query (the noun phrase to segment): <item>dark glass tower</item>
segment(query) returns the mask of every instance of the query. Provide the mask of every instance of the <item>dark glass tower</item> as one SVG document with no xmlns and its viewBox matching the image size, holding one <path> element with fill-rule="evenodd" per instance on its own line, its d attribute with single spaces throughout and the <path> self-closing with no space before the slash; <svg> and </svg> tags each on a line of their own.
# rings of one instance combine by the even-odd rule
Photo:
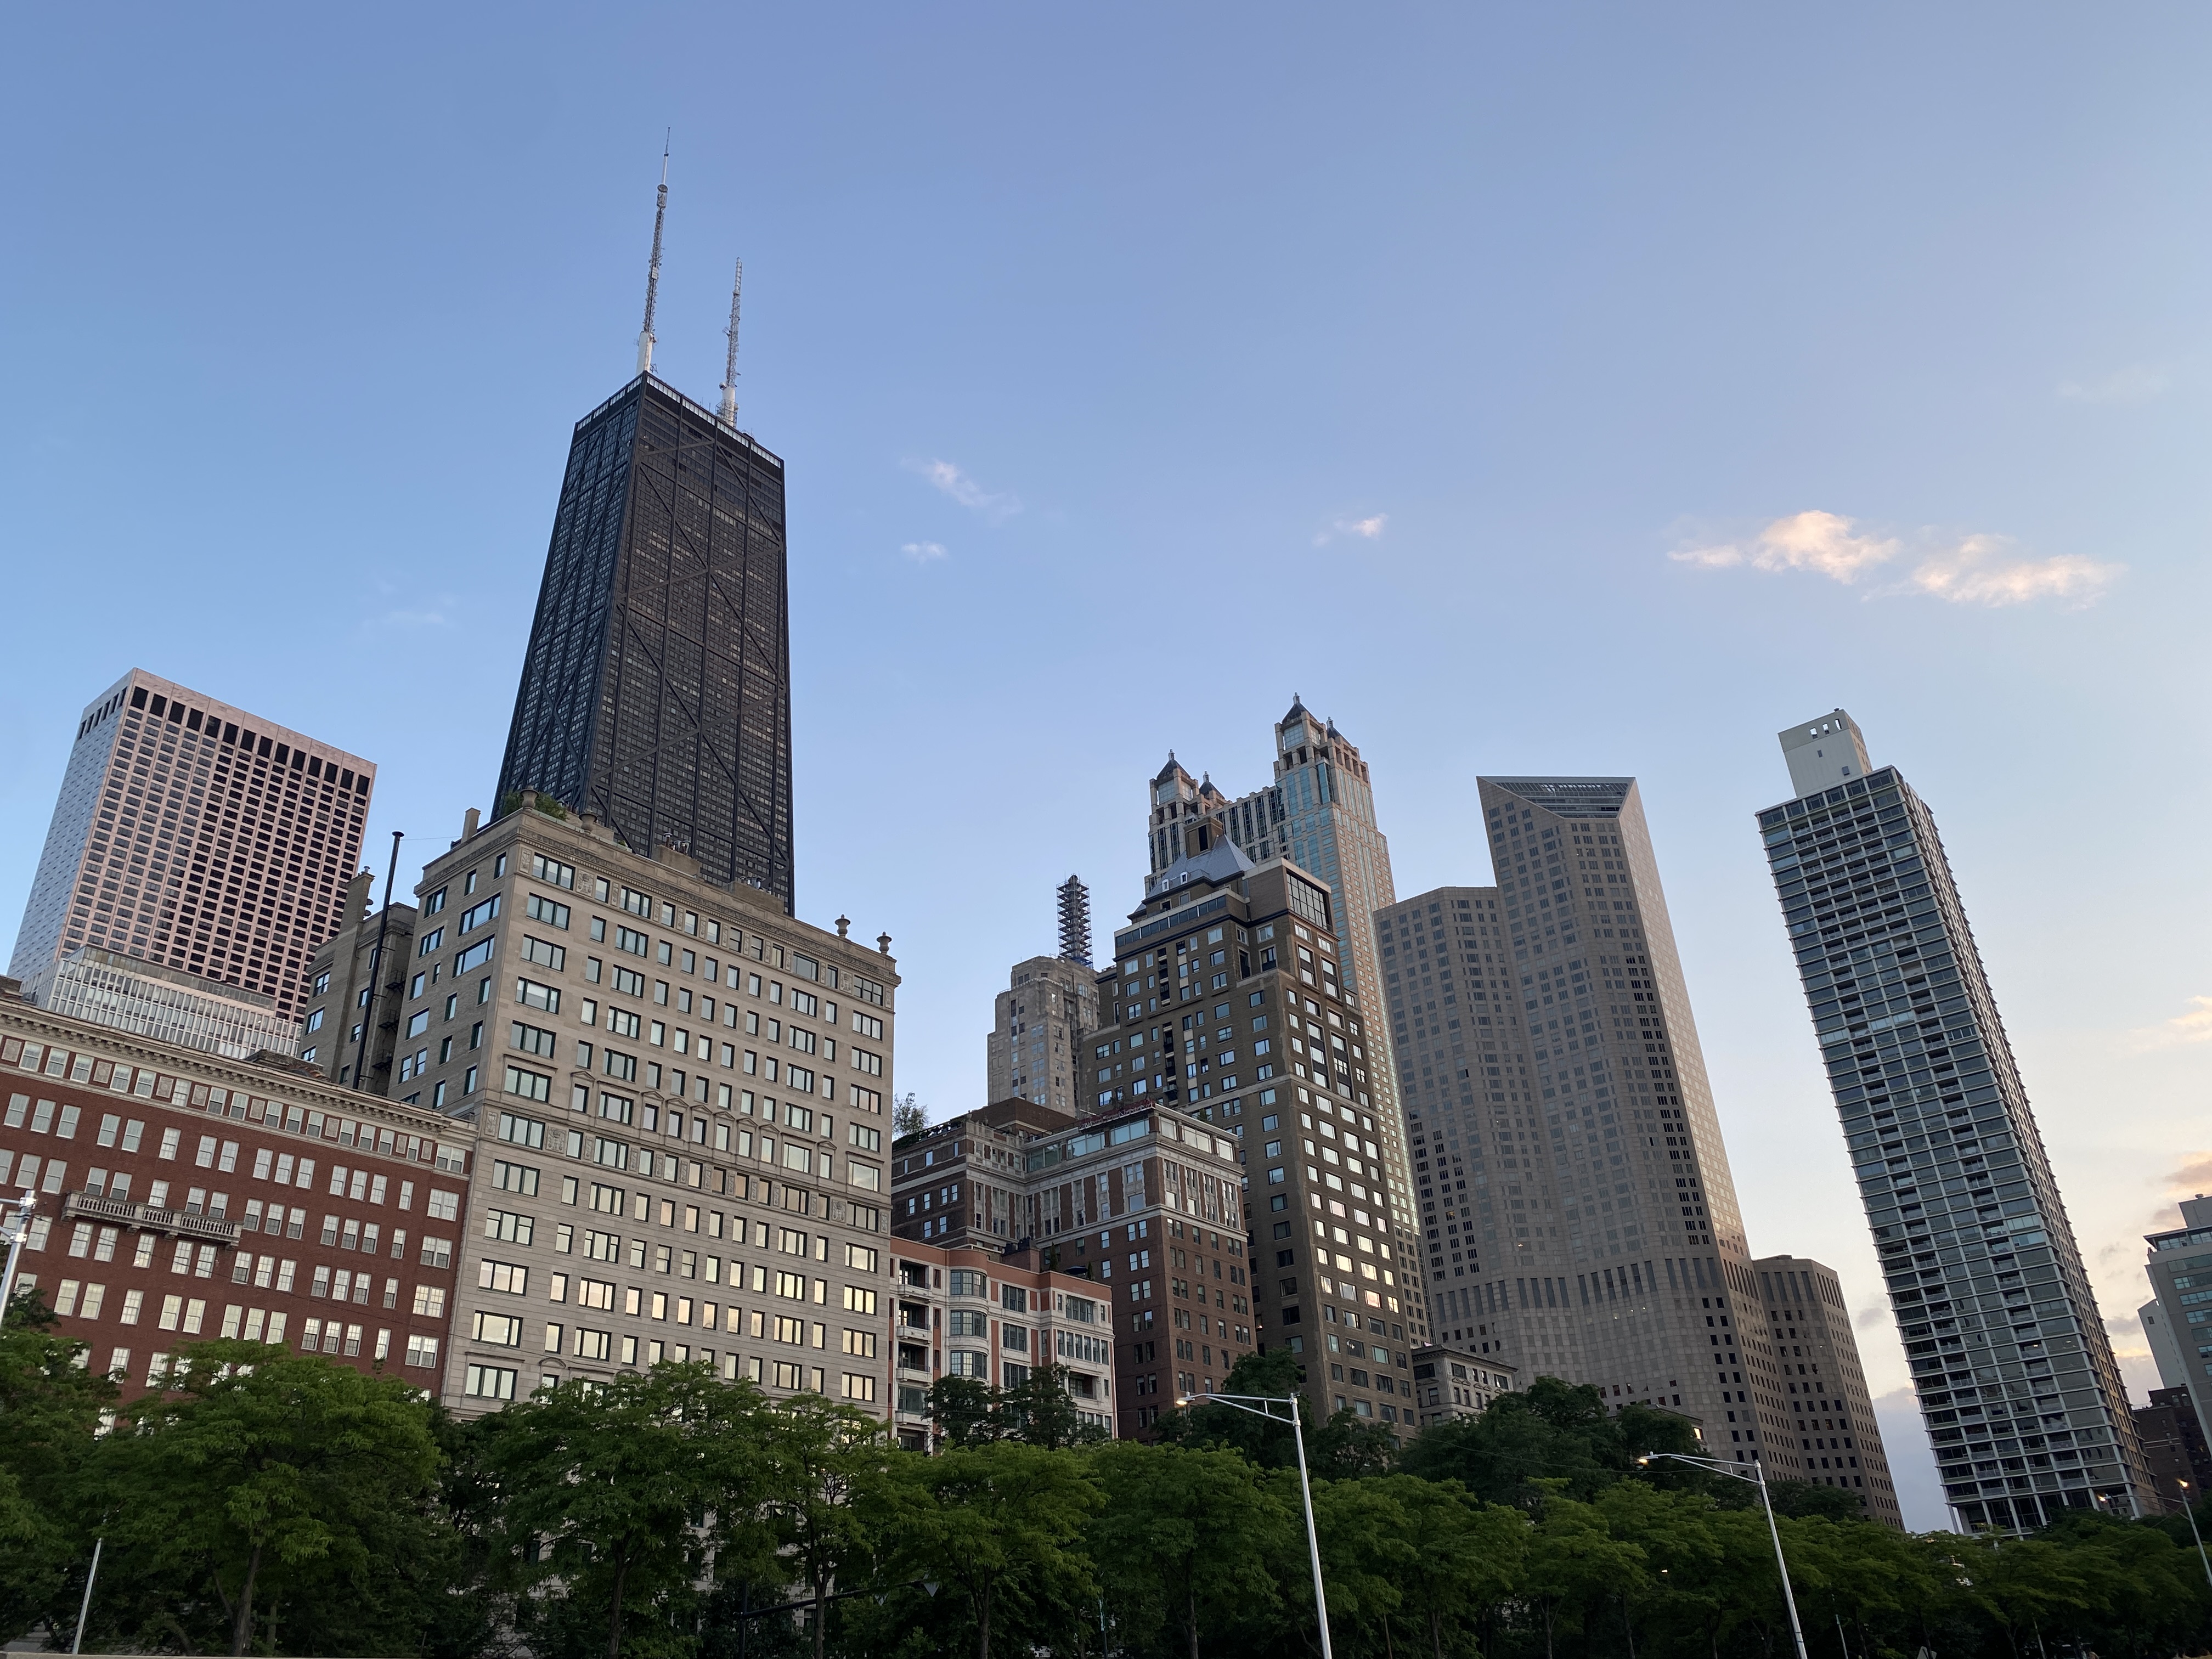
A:
<svg viewBox="0 0 2212 1659">
<path fill-rule="evenodd" d="M 793 903 L 791 726 L 783 461 L 649 374 L 642 374 L 576 425 L 495 799 L 503 812 L 516 792 L 530 788 L 610 823 L 635 850 L 670 847 L 696 860 L 711 879 L 769 890 L 790 911 Z"/>
<path fill-rule="evenodd" d="M 2122 1379 L 1932 815 L 1894 769 L 1871 767 L 1856 725 L 1842 709 L 1781 733 L 1796 797 L 1758 814 L 1766 854 L 1948 1503 L 1967 1528 L 2036 1528 L 2067 1508 L 2153 1513 L 2157 1506 Z"/>
</svg>

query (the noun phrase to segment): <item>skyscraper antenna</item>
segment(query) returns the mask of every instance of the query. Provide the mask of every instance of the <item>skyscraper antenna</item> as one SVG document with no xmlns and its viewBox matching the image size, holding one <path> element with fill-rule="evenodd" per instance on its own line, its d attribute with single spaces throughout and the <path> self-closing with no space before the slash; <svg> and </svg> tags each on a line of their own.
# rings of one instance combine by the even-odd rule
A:
<svg viewBox="0 0 2212 1659">
<path fill-rule="evenodd" d="M 737 261 L 733 278 L 732 304 L 726 336 L 727 343 L 726 373 L 719 415 L 720 422 L 734 429 L 737 410 L 735 381 L 738 376 L 737 362 L 738 348 L 739 307 L 742 282 L 742 260 L 740 257 Z"/>
<path fill-rule="evenodd" d="M 667 176 L 671 130 L 665 138 L 663 170 L 658 191 L 655 222 L 651 252 L 643 324 L 638 343 L 638 374 L 650 373 L 655 341 L 654 326 L 658 283 L 661 264 L 663 226 L 667 197 Z"/>
</svg>

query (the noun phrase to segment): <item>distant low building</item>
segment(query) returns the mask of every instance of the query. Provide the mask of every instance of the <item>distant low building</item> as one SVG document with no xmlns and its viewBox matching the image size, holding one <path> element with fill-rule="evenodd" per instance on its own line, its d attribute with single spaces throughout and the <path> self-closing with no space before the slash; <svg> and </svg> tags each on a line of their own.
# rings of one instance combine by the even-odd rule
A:
<svg viewBox="0 0 2212 1659">
<path fill-rule="evenodd" d="M 1419 1427 L 1425 1428 L 1463 1417 L 1479 1416 L 1501 1395 L 1516 1389 L 1517 1369 L 1490 1355 L 1473 1352 L 1462 1347 L 1432 1346 L 1413 1351 L 1412 1373 Z"/>
<path fill-rule="evenodd" d="M 298 1054 L 297 1026 L 272 998 L 190 973 L 96 948 L 82 946 L 22 982 L 22 1000 L 52 1012 L 237 1060 L 265 1053 L 289 1059 Z"/>
<path fill-rule="evenodd" d="M 2212 1492 L 2212 1455 L 2187 1389 L 2178 1387 L 2152 1390 L 2148 1406 L 2134 1408 L 2134 1421 L 2161 1504 L 2167 1513 L 2184 1513 Z"/>
<path fill-rule="evenodd" d="M 1049 1269 L 1034 1249 L 1006 1253 L 983 1247 L 939 1247 L 903 1238 L 896 1245 L 889 1329 L 894 1369 L 893 1427 L 902 1444 L 916 1451 L 933 1449 L 927 1391 L 942 1376 L 964 1376 L 993 1389 L 1009 1389 L 1025 1384 L 1036 1369 L 1050 1365 L 1066 1367 L 1067 1391 L 1081 1419 L 1113 1437 L 1113 1301 L 1097 1285 Z"/>
</svg>

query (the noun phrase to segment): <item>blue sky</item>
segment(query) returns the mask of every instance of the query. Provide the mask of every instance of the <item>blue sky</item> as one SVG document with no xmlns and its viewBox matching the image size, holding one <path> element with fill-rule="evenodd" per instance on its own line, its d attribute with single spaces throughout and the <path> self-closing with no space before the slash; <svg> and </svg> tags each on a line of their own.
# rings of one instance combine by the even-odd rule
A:
<svg viewBox="0 0 2212 1659">
<path fill-rule="evenodd" d="M 1642 778 L 1754 1249 L 1815 1255 L 1843 1270 L 1878 1391 L 1904 1378 L 1749 817 L 1787 791 L 1774 730 L 1841 702 L 1936 807 L 2117 1343 L 2139 1352 L 2140 1235 L 2212 1176 L 2203 1109 L 2212 988 L 2202 948 L 2207 391 L 2206 15 L 2199 8 L 1218 8 L 826 7 L 46 9 L 14 20 L 0 120 L 12 161 L 0 188 L 0 482 L 12 670 L 0 684 L 0 915 L 19 915 L 79 707 L 134 663 L 351 747 L 384 768 L 368 842 L 441 847 L 491 789 L 570 425 L 629 374 L 662 129 L 675 130 L 659 365 L 697 398 L 714 398 L 731 258 L 747 262 L 742 422 L 789 462 L 801 910 L 892 933 L 903 975 L 899 1079 L 942 1112 L 980 1101 L 990 999 L 1011 962 L 1049 944 L 1053 884 L 1078 870 L 1109 918 L 1138 896 L 1145 782 L 1170 746 L 1234 794 L 1264 779 L 1268 725 L 1297 690 L 1364 747 L 1403 894 L 1488 876 L 1474 818 L 1478 772 L 1632 773 Z M 1925 1449 L 1908 1412 L 1891 1429 L 1913 1520 L 1935 1525 Z"/>
</svg>

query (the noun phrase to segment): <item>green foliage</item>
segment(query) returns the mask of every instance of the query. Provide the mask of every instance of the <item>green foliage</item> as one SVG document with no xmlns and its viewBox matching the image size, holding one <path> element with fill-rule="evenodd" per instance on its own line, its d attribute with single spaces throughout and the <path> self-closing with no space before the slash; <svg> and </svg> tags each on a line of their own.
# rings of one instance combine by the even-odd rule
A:
<svg viewBox="0 0 2212 1659">
<path fill-rule="evenodd" d="M 184 1348 L 170 1389 L 146 1395 L 126 1408 L 88 1461 L 80 1503 L 87 1526 L 107 1540 L 94 1630 L 146 1646 L 246 1653 L 261 1639 L 307 1653 L 341 1642 L 356 1652 L 407 1651 L 420 1616 L 416 1592 L 441 1577 L 436 1528 L 428 1514 L 441 1458 L 426 1410 L 405 1384 L 262 1344 L 216 1340 Z"/>
<path fill-rule="evenodd" d="M 118 1391 L 110 1381 L 79 1366 L 84 1346 L 50 1334 L 55 1317 L 33 1291 L 16 1295 L 0 1324 L 0 1631 L 16 1632 L 45 1616 L 74 1624 L 76 1604 L 70 1594 L 92 1546 L 72 1512 L 102 1411 L 112 1404 Z"/>
<path fill-rule="evenodd" d="M 766 1491 L 761 1396 L 749 1383 L 721 1385 L 705 1365 L 662 1365 L 644 1375 L 627 1372 L 605 1386 L 565 1381 L 500 1413 L 483 1443 L 484 1464 L 500 1487 L 502 1523 L 509 1540 L 531 1563 L 523 1626 L 541 1654 L 621 1656 L 628 1620 L 641 1613 L 626 1650 L 648 1656 L 684 1650 L 672 1627 L 696 1620 L 691 1602 L 714 1545 L 726 1541 L 739 1558 L 758 1555 L 757 1544 L 744 1532 Z"/>
<path fill-rule="evenodd" d="M 933 1395 L 945 1449 L 932 1457 L 896 1449 L 875 1419 L 811 1395 L 773 1402 L 702 1367 L 665 1366 L 599 1388 L 566 1382 L 491 1416 L 455 1423 L 401 1382 L 252 1344 L 197 1346 L 173 1386 L 127 1407 L 101 1437 L 115 1393 L 24 1306 L 0 1337 L 0 1601 L 13 1636 L 43 1620 L 66 1641 L 93 1539 L 106 1540 L 87 1648 L 463 1656 L 528 1651 L 566 1659 L 1307 1659 L 1319 1650 L 1304 1500 L 1291 1425 L 1204 1401 L 1162 1420 L 1164 1445 L 1091 1442 L 1053 1379 L 1003 1395 L 953 1378 Z M 1306 1428 L 1312 1505 L 1334 1653 L 1351 1659 L 1774 1659 L 1791 1646 L 1771 1533 L 1753 1486 L 1640 1455 L 1695 1443 L 1682 1419 L 1662 1412 L 1609 1412 L 1595 1392 L 1547 1379 L 1486 1413 L 1396 1443 L 1344 1416 Z M 1864 1519 L 1829 1487 L 1776 1486 L 1779 1533 L 1811 1651 L 1856 1659 L 2008 1659 L 2089 1650 L 2136 1659 L 2207 1650 L 2212 1597 L 2184 1517 L 2137 1523 L 2081 1510 L 2033 1539 L 1914 1537 Z M 1299 1383 L 1295 1358 L 1271 1353 L 1239 1364 L 1234 1392 L 1280 1398 Z"/>
</svg>

